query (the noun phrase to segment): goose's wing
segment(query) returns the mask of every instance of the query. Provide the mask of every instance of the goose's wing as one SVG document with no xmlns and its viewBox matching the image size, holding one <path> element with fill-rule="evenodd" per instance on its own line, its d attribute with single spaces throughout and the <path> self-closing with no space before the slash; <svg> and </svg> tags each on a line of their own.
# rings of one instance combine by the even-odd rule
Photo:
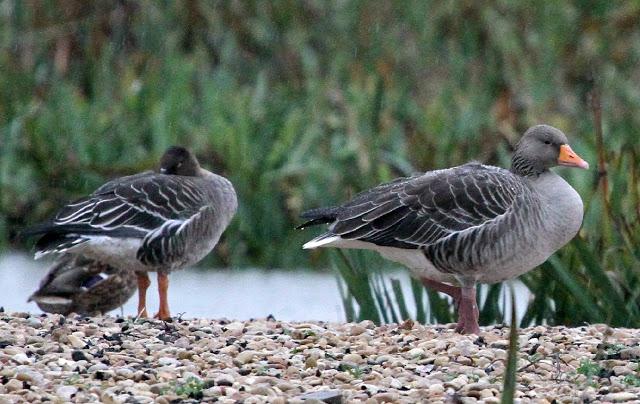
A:
<svg viewBox="0 0 640 404">
<path fill-rule="evenodd" d="M 198 240 L 204 239 L 208 239 L 215 230 L 211 225 L 215 220 L 216 211 L 212 205 L 205 205 L 184 218 L 180 219 L 168 220 L 161 226 L 151 232 L 144 238 L 143 243 L 137 253 L 137 259 L 146 265 L 154 266 L 155 265 L 171 263 L 182 259 L 189 245 L 197 243 Z"/>
<path fill-rule="evenodd" d="M 63 227 L 83 227 L 90 232 L 94 229 L 102 233 L 124 229 L 130 229 L 135 235 L 139 231 L 144 233 L 159 228 L 165 221 L 184 219 L 189 217 L 194 210 L 198 210 L 206 198 L 193 178 L 155 174 L 151 174 L 127 181 L 123 181 L 113 185 L 106 189 L 102 187 L 96 192 L 89 196 L 66 206 L 55 217 L 54 224 Z"/>
<path fill-rule="evenodd" d="M 351 201 L 339 208 L 329 233 L 345 239 L 353 239 L 373 243 L 377 245 L 404 248 L 419 248 L 428 246 L 454 234 L 473 227 L 479 227 L 505 214 L 513 205 L 525 185 L 507 170 L 471 163 L 449 169 L 429 172 L 421 176 L 413 177 L 376 187 L 359 195 Z"/>
<path fill-rule="evenodd" d="M 206 203 L 209 197 L 198 178 L 157 174 L 149 172 L 112 181 L 104 185 L 92 194 L 67 205 L 59 211 L 52 221 L 27 230 L 25 234 L 44 234 L 35 246 L 38 250 L 43 251 L 51 248 L 62 250 L 91 236 L 127 237 L 142 238 L 171 221 L 187 220 Z"/>
</svg>

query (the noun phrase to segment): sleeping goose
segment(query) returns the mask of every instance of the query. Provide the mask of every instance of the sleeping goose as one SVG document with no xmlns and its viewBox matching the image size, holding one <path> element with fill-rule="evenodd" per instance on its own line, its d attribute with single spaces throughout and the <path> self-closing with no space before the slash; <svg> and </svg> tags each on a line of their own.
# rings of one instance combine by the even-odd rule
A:
<svg viewBox="0 0 640 404">
<path fill-rule="evenodd" d="M 121 306 L 133 295 L 137 287 L 135 273 L 126 269 L 119 269 L 89 258 L 69 254 L 65 254 L 56 261 L 42 280 L 37 291 L 29 297 L 29 301 L 34 301 L 44 312 L 57 313 L 65 315 L 73 312 L 84 315 L 102 314 Z"/>
<path fill-rule="evenodd" d="M 159 173 L 150 171 L 115 179 L 103 185 L 90 195 L 65 206 L 49 221 L 26 230 L 24 235 L 41 235 L 36 244 L 36 259 L 51 253 L 80 254 L 118 268 L 124 268 L 136 272 L 139 292 L 138 315 L 146 316 L 146 291 L 150 283 L 147 271 L 157 271 L 160 307 L 156 317 L 162 319 L 170 319 L 170 313 L 167 298 L 169 272 L 197 263 L 212 250 L 237 210 L 236 194 L 230 180 L 201 168 L 195 156 L 185 148 L 175 146 L 168 149 L 161 158 Z"/>
<path fill-rule="evenodd" d="M 564 180 L 549 168 L 559 165 L 587 169 L 589 164 L 572 151 L 563 132 L 549 125 L 538 125 L 527 130 L 515 148 L 510 170 L 476 163 L 433 171 L 383 184 L 361 193 L 340 206 L 310 210 L 301 215 L 309 221 L 298 227 L 328 223 L 328 231 L 303 245 L 304 249 L 327 247 L 366 249 L 378 251 L 383 257 L 403 264 L 426 286 L 451 296 L 458 311 L 457 332 L 479 333 L 476 283 L 496 283 L 519 276 L 541 264 L 553 253 L 571 240 L 579 230 L 583 217 L 583 203 L 577 192 Z"/>
</svg>

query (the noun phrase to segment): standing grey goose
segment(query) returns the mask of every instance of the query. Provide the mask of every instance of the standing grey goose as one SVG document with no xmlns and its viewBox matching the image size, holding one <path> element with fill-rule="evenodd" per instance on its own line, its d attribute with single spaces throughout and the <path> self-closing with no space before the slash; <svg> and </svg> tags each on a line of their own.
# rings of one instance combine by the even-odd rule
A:
<svg viewBox="0 0 640 404">
<path fill-rule="evenodd" d="M 426 286 L 451 296 L 458 310 L 457 332 L 479 333 L 475 283 L 495 283 L 516 277 L 543 263 L 548 257 L 572 239 L 582 224 L 583 204 L 579 195 L 566 181 L 549 169 L 557 165 L 587 169 L 589 165 L 572 151 L 563 132 L 549 125 L 538 125 L 527 130 L 515 148 L 510 170 L 473 162 L 452 168 L 433 171 L 383 184 L 362 193 L 340 206 L 310 210 L 301 215 L 309 221 L 298 227 L 328 223 L 328 231 L 306 243 L 302 248 L 333 247 L 377 250 L 383 257 L 404 264 Z"/>
<path fill-rule="evenodd" d="M 41 282 L 38 290 L 31 295 L 28 301 L 34 301 L 44 312 L 57 313 L 65 315 L 73 312 L 84 315 L 102 314 L 121 306 L 134 294 L 137 287 L 136 282 L 136 275 L 133 271 L 114 267 L 80 255 L 64 254 L 55 262 Z"/>
<path fill-rule="evenodd" d="M 90 195 L 65 206 L 49 221 L 26 230 L 25 235 L 42 235 L 36 244 L 36 258 L 52 253 L 80 254 L 118 268 L 124 268 L 136 272 L 139 292 L 138 315 L 146 316 L 146 291 L 150 283 L 147 271 L 157 271 L 160 307 L 156 317 L 162 319 L 171 318 L 167 299 L 168 273 L 198 262 L 212 250 L 237 210 L 237 197 L 231 182 L 225 178 L 201 168 L 195 156 L 185 148 L 176 146 L 170 148 L 161 156 L 159 173 L 150 171 L 115 179 L 103 185 Z"/>
</svg>

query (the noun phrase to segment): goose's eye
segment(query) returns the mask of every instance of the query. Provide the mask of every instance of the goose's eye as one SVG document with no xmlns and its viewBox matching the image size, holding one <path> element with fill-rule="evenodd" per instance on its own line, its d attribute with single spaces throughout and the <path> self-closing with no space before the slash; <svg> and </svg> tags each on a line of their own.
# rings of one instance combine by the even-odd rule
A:
<svg viewBox="0 0 640 404">
<path fill-rule="evenodd" d="M 183 163 L 181 162 L 177 164 L 176 168 L 180 168 L 181 167 Z"/>
<path fill-rule="evenodd" d="M 549 145 L 551 144 L 551 141 L 547 140 L 543 142 L 546 144 Z"/>
</svg>

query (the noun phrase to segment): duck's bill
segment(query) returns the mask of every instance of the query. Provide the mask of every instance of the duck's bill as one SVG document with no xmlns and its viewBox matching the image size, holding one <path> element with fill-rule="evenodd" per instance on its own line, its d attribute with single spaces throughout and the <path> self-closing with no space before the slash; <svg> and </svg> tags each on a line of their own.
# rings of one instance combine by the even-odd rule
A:
<svg viewBox="0 0 640 404">
<path fill-rule="evenodd" d="M 560 154 L 558 160 L 558 164 L 562 166 L 575 167 L 585 169 L 589 169 L 589 164 L 575 153 L 568 144 L 560 145 Z"/>
</svg>

